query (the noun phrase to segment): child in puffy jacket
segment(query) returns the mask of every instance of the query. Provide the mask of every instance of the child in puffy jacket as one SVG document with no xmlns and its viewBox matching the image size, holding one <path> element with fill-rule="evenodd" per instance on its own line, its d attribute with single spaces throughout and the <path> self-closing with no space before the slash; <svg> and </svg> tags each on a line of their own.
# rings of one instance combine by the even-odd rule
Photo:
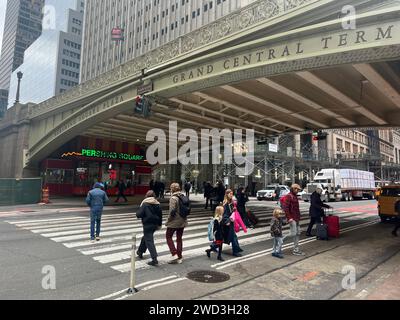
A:
<svg viewBox="0 0 400 320">
<path fill-rule="evenodd" d="M 273 239 L 273 251 L 272 256 L 275 257 L 279 258 L 283 258 L 282 252 L 283 238 L 282 226 L 285 224 L 283 218 L 284 214 L 283 210 L 277 208 L 277 209 L 274 210 L 273 215 L 271 222 L 271 236 Z"/>
<path fill-rule="evenodd" d="M 213 233 L 214 237 L 213 242 L 210 246 L 210 249 L 205 250 L 208 258 L 212 257 L 211 256 L 211 251 L 218 253 L 218 255 L 217 259 L 220 261 L 225 261 L 222 257 L 223 236 L 222 225 L 222 218 L 224 213 L 224 209 L 222 206 L 218 206 L 215 210 L 214 220 Z"/>
</svg>

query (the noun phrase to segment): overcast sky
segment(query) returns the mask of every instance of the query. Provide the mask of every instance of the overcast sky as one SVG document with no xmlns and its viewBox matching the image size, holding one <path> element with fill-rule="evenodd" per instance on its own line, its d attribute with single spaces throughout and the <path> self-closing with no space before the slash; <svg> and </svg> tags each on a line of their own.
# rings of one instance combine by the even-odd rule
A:
<svg viewBox="0 0 400 320">
<path fill-rule="evenodd" d="M 2 43 L 3 33 L 4 25 L 4 21 L 5 17 L 6 9 L 7 0 L 0 0 L 0 53 L 1 51 Z"/>
</svg>

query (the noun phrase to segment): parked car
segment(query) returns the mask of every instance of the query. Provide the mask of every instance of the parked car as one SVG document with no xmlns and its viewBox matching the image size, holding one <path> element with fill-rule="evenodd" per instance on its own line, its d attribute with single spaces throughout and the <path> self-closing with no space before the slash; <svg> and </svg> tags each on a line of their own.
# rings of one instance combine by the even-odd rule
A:
<svg viewBox="0 0 400 320">
<path fill-rule="evenodd" d="M 280 189 L 280 195 L 278 196 L 282 197 L 289 193 L 290 191 L 289 187 L 288 187 L 284 185 L 268 185 L 266 188 L 257 192 L 257 198 L 259 201 L 266 200 L 275 200 L 276 195 L 275 192 L 276 188 L 279 187 Z"/>
<path fill-rule="evenodd" d="M 298 192 L 297 196 L 300 201 L 302 199 L 302 195 L 306 193 L 306 192 L 303 188 L 302 190 Z"/>
</svg>

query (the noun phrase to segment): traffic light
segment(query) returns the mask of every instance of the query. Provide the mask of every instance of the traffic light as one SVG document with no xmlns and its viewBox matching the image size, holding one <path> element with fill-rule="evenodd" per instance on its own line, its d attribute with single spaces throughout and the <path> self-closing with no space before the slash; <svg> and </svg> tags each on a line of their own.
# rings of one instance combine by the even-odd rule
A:
<svg viewBox="0 0 400 320">
<path fill-rule="evenodd" d="M 142 114 L 143 112 L 143 98 L 141 96 L 137 96 L 136 99 L 135 109 L 135 113 L 139 113 Z"/>
<path fill-rule="evenodd" d="M 312 140 L 315 141 L 319 141 L 326 140 L 328 134 L 324 132 L 320 131 L 313 131 L 312 136 Z"/>
<path fill-rule="evenodd" d="M 117 176 L 117 174 L 116 170 L 112 169 L 113 170 L 109 170 L 109 176 L 110 180 L 116 180 Z"/>
</svg>

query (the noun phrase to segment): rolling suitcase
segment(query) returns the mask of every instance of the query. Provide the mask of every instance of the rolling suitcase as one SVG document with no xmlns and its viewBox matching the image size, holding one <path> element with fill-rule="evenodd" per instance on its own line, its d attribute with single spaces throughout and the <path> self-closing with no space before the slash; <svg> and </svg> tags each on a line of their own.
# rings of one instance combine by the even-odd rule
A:
<svg viewBox="0 0 400 320">
<path fill-rule="evenodd" d="M 328 235 L 329 237 L 338 238 L 340 234 L 340 221 L 338 216 L 334 216 L 333 214 L 330 214 L 324 218 L 324 223 L 327 224 L 328 228 Z"/>
<path fill-rule="evenodd" d="M 328 226 L 326 224 L 322 223 L 317 223 L 316 226 L 316 236 L 318 240 L 329 240 L 328 231 Z"/>
</svg>

